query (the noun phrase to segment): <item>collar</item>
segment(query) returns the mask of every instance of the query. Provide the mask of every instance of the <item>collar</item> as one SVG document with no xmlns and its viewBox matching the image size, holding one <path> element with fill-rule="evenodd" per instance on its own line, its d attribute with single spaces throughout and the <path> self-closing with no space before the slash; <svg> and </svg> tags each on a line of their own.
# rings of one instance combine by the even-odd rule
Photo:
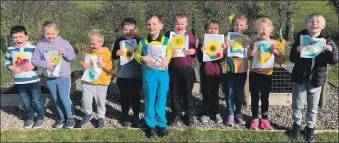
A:
<svg viewBox="0 0 339 143">
<path fill-rule="evenodd" d="M 153 40 L 150 34 L 148 34 L 147 39 L 148 43 L 153 42 L 151 41 L 156 41 L 161 42 L 162 36 L 160 33 L 158 37 L 156 38 L 158 39 Z"/>
<path fill-rule="evenodd" d="M 30 46 L 31 45 L 29 41 L 26 41 L 26 44 L 22 47 L 20 48 L 18 46 L 17 45 L 13 46 L 16 48 L 22 49 L 21 48 L 25 48 Z"/>
</svg>

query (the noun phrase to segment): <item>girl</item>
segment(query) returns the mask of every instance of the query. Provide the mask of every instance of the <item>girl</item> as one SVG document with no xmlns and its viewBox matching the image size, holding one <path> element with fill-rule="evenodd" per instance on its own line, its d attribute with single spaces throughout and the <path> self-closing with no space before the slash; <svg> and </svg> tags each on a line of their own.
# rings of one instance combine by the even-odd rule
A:
<svg viewBox="0 0 339 143">
<path fill-rule="evenodd" d="M 43 25 L 43 35 L 42 39 L 38 42 L 35 50 L 32 57 L 32 62 L 34 66 L 41 67 L 44 69 L 44 73 L 46 78 L 46 82 L 55 102 L 59 116 L 59 118 L 52 127 L 57 128 L 63 127 L 66 128 L 73 128 L 75 124 L 73 106 L 71 101 L 69 95 L 71 84 L 71 80 L 70 76 L 71 74 L 70 61 L 76 59 L 76 55 L 74 50 L 69 42 L 58 35 L 58 28 L 56 22 L 52 21 L 46 21 Z M 60 60 L 60 72 L 58 73 L 58 77 L 54 77 L 48 76 L 47 71 L 48 70 L 52 72 L 55 68 L 52 62 L 43 55 L 50 51 L 57 51 L 62 57 Z"/>
<path fill-rule="evenodd" d="M 203 62 L 203 54 L 204 46 L 203 39 L 198 46 L 197 52 L 197 56 L 198 60 L 201 64 L 200 70 L 201 78 L 201 90 L 203 98 L 203 104 L 204 108 L 203 111 L 203 115 L 200 119 L 202 123 L 206 123 L 210 117 L 217 123 L 222 123 L 222 119 L 219 113 L 219 86 L 221 78 L 220 76 L 221 72 L 221 68 L 220 61 L 222 59 L 219 60 L 207 62 Z M 211 34 L 219 34 L 220 30 L 220 23 L 214 20 L 212 20 L 205 25 L 205 29 L 206 33 Z M 222 45 L 223 49 L 227 48 L 225 44 Z"/>
<path fill-rule="evenodd" d="M 226 60 L 222 66 L 224 67 L 223 70 L 225 70 L 227 74 L 226 73 L 225 79 L 224 79 L 227 90 L 226 89 L 225 95 L 227 96 L 226 100 L 228 113 L 228 118 L 226 124 L 229 126 L 233 127 L 234 125 L 234 112 L 236 116 L 236 120 L 238 124 L 243 125 L 245 124 L 245 121 L 241 112 L 242 105 L 244 100 L 244 88 L 247 76 L 248 65 L 248 61 L 247 58 L 231 57 L 227 57 Z M 237 15 L 232 21 L 232 32 L 236 32 L 242 34 L 248 27 L 247 22 L 247 18 L 244 16 Z M 247 36 L 245 42 L 245 48 L 249 48 L 249 44 L 250 40 Z M 226 44 L 227 46 L 228 47 L 232 45 L 232 41 L 227 40 Z M 236 107 L 235 113 L 234 110 L 234 102 Z M 236 100 L 233 99 L 236 98 Z"/>
<path fill-rule="evenodd" d="M 262 117 L 261 128 L 265 130 L 270 130 L 274 128 L 272 128 L 268 119 L 269 93 L 271 89 L 272 79 L 273 68 L 254 68 L 250 67 L 249 82 L 251 97 L 251 107 L 253 119 L 250 128 L 253 129 L 258 130 L 259 123 L 258 114 L 259 93 L 260 91 L 261 107 Z M 270 35 L 272 34 L 274 28 L 272 22 L 267 18 L 259 18 L 256 22 L 257 38 L 253 41 L 249 51 L 250 51 L 250 59 L 258 52 L 253 50 L 253 46 L 255 42 L 264 40 L 265 41 L 273 42 L 270 48 L 272 54 L 274 54 L 275 59 L 274 59 L 276 63 L 281 64 L 285 61 L 284 52 L 284 47 L 280 42 L 276 40 L 270 39 Z M 252 65 L 253 61 L 252 59 L 249 64 Z"/>
</svg>

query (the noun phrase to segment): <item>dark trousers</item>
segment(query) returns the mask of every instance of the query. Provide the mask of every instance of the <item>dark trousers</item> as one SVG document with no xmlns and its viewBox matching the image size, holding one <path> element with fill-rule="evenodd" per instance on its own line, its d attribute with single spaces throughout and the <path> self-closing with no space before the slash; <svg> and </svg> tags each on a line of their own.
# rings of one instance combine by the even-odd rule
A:
<svg viewBox="0 0 339 143">
<path fill-rule="evenodd" d="M 221 77 L 220 75 L 216 75 L 212 76 L 201 75 L 201 90 L 203 98 L 203 114 L 207 116 L 210 115 L 210 116 L 214 116 L 219 113 L 219 86 L 221 81 Z"/>
<path fill-rule="evenodd" d="M 142 81 L 141 79 L 133 78 L 118 78 L 117 81 L 118 87 L 119 87 L 121 107 L 122 109 L 122 115 L 124 116 L 128 116 L 129 106 L 130 108 L 130 102 L 132 103 L 132 107 L 134 115 L 138 115 L 140 111 L 140 96 L 141 98 L 140 92 L 141 94 Z"/>
<path fill-rule="evenodd" d="M 173 115 L 174 116 L 181 116 L 183 110 L 185 113 L 185 115 L 189 116 L 193 116 L 193 98 L 192 91 L 194 83 L 194 70 L 191 66 L 186 68 L 171 68 L 169 71 L 170 79 L 171 107 Z"/>
<path fill-rule="evenodd" d="M 251 95 L 251 106 L 252 114 L 253 118 L 258 118 L 258 112 L 259 96 L 261 100 L 261 107 L 262 117 L 263 119 L 267 119 L 268 118 L 269 98 L 269 94 L 271 89 L 272 83 L 272 75 L 259 74 L 254 72 L 250 72 L 249 77 L 249 84 Z M 260 96 L 259 94 L 260 91 Z"/>
</svg>

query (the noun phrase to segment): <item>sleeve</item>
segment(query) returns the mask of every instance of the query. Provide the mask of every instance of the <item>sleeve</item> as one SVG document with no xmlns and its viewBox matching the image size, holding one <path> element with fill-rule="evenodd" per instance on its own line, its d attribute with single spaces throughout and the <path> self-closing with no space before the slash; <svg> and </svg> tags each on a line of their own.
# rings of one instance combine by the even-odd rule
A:
<svg viewBox="0 0 339 143">
<path fill-rule="evenodd" d="M 193 58 L 197 56 L 197 52 L 196 43 L 195 39 L 192 33 L 188 34 L 189 36 L 189 49 L 194 49 L 195 51 L 196 52 L 192 55 L 190 56 Z"/>
<path fill-rule="evenodd" d="M 142 56 L 141 55 L 143 46 L 142 48 L 142 40 L 140 40 L 138 44 L 137 49 L 135 53 L 135 56 L 134 57 L 137 62 L 141 64 L 143 62 L 141 60 Z"/>
<path fill-rule="evenodd" d="M 289 56 L 289 60 L 293 63 L 295 63 L 300 60 L 300 55 L 297 51 L 297 48 L 300 44 L 300 34 L 298 34 L 295 38 L 294 42 L 291 48 Z"/>
<path fill-rule="evenodd" d="M 280 53 L 279 56 L 275 56 L 275 62 L 279 64 L 283 64 L 285 61 L 285 56 L 284 52 L 285 54 L 284 47 L 281 42 L 277 41 L 276 40 L 276 45 Z"/>
<path fill-rule="evenodd" d="M 9 71 L 9 67 L 13 65 L 12 60 L 11 50 L 9 50 L 9 47 L 6 52 L 4 66 L 5 64 L 5 66 Z"/>
<path fill-rule="evenodd" d="M 327 43 L 326 41 L 327 44 L 332 46 L 332 52 L 326 51 L 325 50 L 326 58 L 327 63 L 333 65 L 337 63 L 338 61 L 338 54 L 337 47 L 334 41 L 330 39 L 327 39 Z"/>
<path fill-rule="evenodd" d="M 114 44 L 112 52 L 111 56 L 112 54 L 112 58 L 113 60 L 117 60 L 121 57 L 119 56 L 117 56 L 116 53 L 120 48 L 119 41 L 118 39 L 117 39 Z"/>
<path fill-rule="evenodd" d="M 44 55 L 41 51 L 40 53 L 42 47 L 40 47 L 42 46 L 38 43 L 33 53 L 32 58 L 32 64 L 36 67 L 41 67 L 45 69 L 48 68 L 47 61 L 42 60 Z"/>
<path fill-rule="evenodd" d="M 105 67 L 103 69 L 107 72 L 109 73 L 115 68 L 113 64 L 111 56 L 111 52 L 108 52 L 107 58 L 106 56 L 104 63 L 105 62 L 106 63 Z"/>
<path fill-rule="evenodd" d="M 73 48 L 69 42 L 67 40 L 66 42 L 65 46 L 66 44 L 65 51 L 62 57 L 64 58 L 68 61 L 69 61 L 73 60 L 77 58 L 77 56 Z"/>
</svg>

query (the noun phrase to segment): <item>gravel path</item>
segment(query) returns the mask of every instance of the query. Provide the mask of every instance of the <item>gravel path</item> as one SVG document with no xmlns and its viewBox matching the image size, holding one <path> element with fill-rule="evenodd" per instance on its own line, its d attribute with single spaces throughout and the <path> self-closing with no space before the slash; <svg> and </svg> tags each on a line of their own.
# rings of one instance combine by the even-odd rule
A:
<svg viewBox="0 0 339 143">
<path fill-rule="evenodd" d="M 321 109 L 320 107 L 318 110 L 318 115 L 316 128 L 320 130 L 336 130 L 339 128 L 338 117 L 338 88 L 328 85 L 328 96 L 330 97 L 325 107 Z M 283 106 L 271 105 L 269 108 L 269 117 L 272 125 L 275 129 L 284 130 L 290 128 L 292 123 L 291 110 L 291 106 Z M 0 111 L 1 113 L 1 130 L 5 130 L 18 128 L 22 128 L 23 124 L 23 109 L 19 107 L 1 107 Z M 107 111 L 105 121 L 106 127 L 112 128 L 121 127 L 119 122 L 121 115 L 121 110 L 120 106 L 119 95 L 108 95 L 107 98 L 106 107 Z M 210 120 L 207 124 L 202 124 L 196 117 L 195 127 L 208 129 L 209 128 L 231 128 L 225 125 L 226 117 L 227 116 L 226 103 L 223 94 L 220 89 L 220 98 L 221 96 L 220 105 L 220 113 L 224 120 L 223 124 L 217 124 Z M 71 97 L 75 107 L 75 111 L 76 119 L 77 123 L 76 127 L 80 127 L 79 125 L 82 116 L 81 109 L 81 99 L 82 95 L 80 91 L 73 93 Z M 53 123 L 55 122 L 57 113 L 54 106 L 50 107 L 46 107 L 45 124 L 45 128 L 51 128 Z M 248 124 L 245 126 L 239 126 L 237 125 L 232 128 L 239 129 L 243 129 L 248 128 L 251 120 L 251 111 L 250 107 L 243 106 L 242 110 L 245 118 Z M 193 100 L 197 117 L 201 117 L 202 105 L 202 96 L 197 94 Z M 92 124 L 87 125 L 83 128 L 93 128 L 95 124 L 95 120 L 92 120 Z M 72 73 L 72 77 L 83 74 L 80 70 L 79 72 Z M 186 128 L 188 127 L 180 123 L 176 128 Z M 168 116 L 171 110 L 167 107 L 167 114 Z M 141 108 L 142 112 L 144 107 L 143 104 L 143 99 L 142 101 Z M 139 113 L 140 118 L 143 118 L 143 113 Z M 301 124 L 305 125 L 305 118 Z M 304 110 L 304 118 L 306 112 Z M 261 113 L 260 108 L 259 109 L 259 113 Z M 286 68 L 290 71 L 289 67 Z"/>
<path fill-rule="evenodd" d="M 338 88 L 332 87 L 334 86 L 329 86 L 328 93 L 330 97 L 326 105 L 323 109 L 319 109 L 318 119 L 317 123 L 316 128 L 322 130 L 334 130 L 338 129 Z M 22 128 L 23 124 L 23 109 L 19 107 L 2 107 L 0 113 L 1 111 L 1 130 L 13 129 L 18 128 Z M 270 106 L 269 110 L 272 126 L 276 129 L 282 130 L 290 128 L 292 122 L 291 113 L 291 106 Z M 118 95 L 108 95 L 106 107 L 107 108 L 106 119 L 106 127 L 116 128 L 117 127 L 121 127 L 119 123 L 119 118 L 121 115 L 121 109 L 119 104 Z M 221 124 L 215 124 L 211 119 L 207 124 L 203 124 L 198 120 L 196 120 L 196 124 L 193 126 L 206 129 L 211 128 L 231 128 L 225 125 L 226 115 L 226 104 L 222 94 L 221 93 L 220 108 L 221 114 L 225 122 Z M 81 92 L 75 92 L 71 97 L 75 105 L 75 109 L 76 119 L 78 123 L 80 122 L 82 113 L 80 107 L 81 96 Z M 55 121 L 57 112 L 53 107 L 47 107 L 46 110 L 45 127 L 50 128 Z M 201 109 L 202 105 L 201 96 L 197 95 L 194 99 L 196 114 L 200 117 Z M 244 116 L 248 123 L 250 123 L 251 117 L 251 112 L 250 107 L 243 107 Z M 232 127 L 238 129 L 244 129 L 250 125 L 242 126 L 236 126 Z M 92 123 L 84 128 L 93 128 L 95 123 L 92 119 Z M 181 124 L 176 127 L 181 128 L 187 128 L 185 125 Z M 143 114 L 140 112 L 140 118 L 143 118 Z M 142 100 L 142 105 L 141 109 L 144 109 Z M 168 112 L 166 113 L 170 113 L 170 109 L 168 108 Z M 77 124 L 76 127 L 80 127 Z M 303 121 L 303 126 L 305 123 Z"/>
</svg>

